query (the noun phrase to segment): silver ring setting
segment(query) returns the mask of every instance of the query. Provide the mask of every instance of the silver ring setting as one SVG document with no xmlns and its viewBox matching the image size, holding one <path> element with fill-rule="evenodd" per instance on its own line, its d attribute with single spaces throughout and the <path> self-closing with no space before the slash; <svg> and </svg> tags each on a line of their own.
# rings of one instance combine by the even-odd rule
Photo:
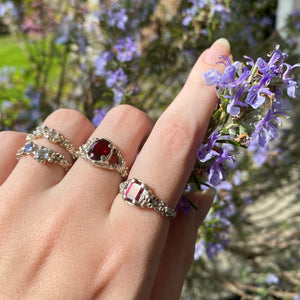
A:
<svg viewBox="0 0 300 300">
<path fill-rule="evenodd" d="M 79 147 L 78 155 L 92 163 L 93 165 L 98 167 L 116 171 L 125 179 L 128 175 L 128 169 L 125 162 L 120 152 L 109 139 L 104 138 L 98 139 L 100 138 L 94 138 L 93 140 L 89 140 L 83 145 Z"/>
<path fill-rule="evenodd" d="M 27 142 L 24 146 L 17 151 L 17 159 L 19 160 L 22 156 L 29 155 L 31 156 L 39 162 L 43 164 L 47 162 L 51 163 L 55 163 L 63 167 L 65 171 L 68 171 L 72 165 L 72 164 L 67 161 L 62 154 L 54 152 L 54 151 L 44 146 L 40 146 L 32 142 Z"/>
<path fill-rule="evenodd" d="M 32 132 L 27 135 L 26 140 L 28 142 L 30 142 L 38 138 L 45 138 L 51 142 L 54 143 L 59 144 L 63 147 L 69 152 L 71 156 L 74 161 L 78 158 L 77 153 L 74 147 L 70 141 L 63 136 L 60 132 L 55 130 L 56 129 L 50 129 L 46 126 L 39 126 Z"/>
<path fill-rule="evenodd" d="M 176 218 L 176 210 L 170 207 L 162 201 L 156 197 L 147 185 L 139 180 L 134 178 L 126 180 L 119 185 L 119 191 L 122 196 L 124 201 L 131 205 L 133 205 L 138 207 L 154 209 L 158 213 L 167 218 L 172 219 Z"/>
</svg>

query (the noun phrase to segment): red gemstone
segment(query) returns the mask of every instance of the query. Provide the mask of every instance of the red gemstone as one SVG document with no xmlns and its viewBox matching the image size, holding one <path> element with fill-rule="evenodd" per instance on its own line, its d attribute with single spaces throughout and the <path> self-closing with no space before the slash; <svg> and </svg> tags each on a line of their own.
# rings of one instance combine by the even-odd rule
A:
<svg viewBox="0 0 300 300">
<path fill-rule="evenodd" d="M 110 146 L 110 142 L 104 139 L 101 139 L 94 142 L 93 143 L 90 147 L 89 151 L 88 152 L 88 156 L 93 160 L 97 160 L 95 161 L 101 160 L 102 155 L 103 156 L 108 157 L 112 149 L 108 146 Z"/>
</svg>

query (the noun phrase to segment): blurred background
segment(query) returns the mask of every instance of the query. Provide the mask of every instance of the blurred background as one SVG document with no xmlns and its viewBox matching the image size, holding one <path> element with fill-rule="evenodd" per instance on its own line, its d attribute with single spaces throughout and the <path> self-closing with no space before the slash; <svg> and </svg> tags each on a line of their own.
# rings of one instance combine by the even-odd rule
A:
<svg viewBox="0 0 300 300">
<path fill-rule="evenodd" d="M 244 54 L 254 59 L 261 57 L 266 60 L 276 45 L 280 45 L 280 50 L 288 55 L 287 63 L 294 64 L 300 61 L 300 0 L 262 0 L 258 1 L 220 0 L 134 0 L 106 1 L 64 0 L 25 0 L 5 1 L 0 2 L 0 130 L 30 131 L 56 108 L 65 107 L 80 110 L 97 126 L 110 108 L 121 103 L 131 104 L 146 112 L 155 121 L 181 88 L 191 67 L 201 52 L 219 37 L 225 37 L 231 42 L 233 58 L 242 62 Z M 218 193 L 211 214 L 199 230 L 199 239 L 196 246 L 195 261 L 188 275 L 182 294 L 182 299 L 287 299 L 300 300 L 300 294 L 300 176 L 299 155 L 300 109 L 299 98 L 286 100 L 286 113 L 278 140 L 274 141 L 268 153 L 241 152 L 234 166 L 228 166 L 227 179 L 218 188 Z M 299 72 L 295 69 L 295 79 Z"/>
</svg>

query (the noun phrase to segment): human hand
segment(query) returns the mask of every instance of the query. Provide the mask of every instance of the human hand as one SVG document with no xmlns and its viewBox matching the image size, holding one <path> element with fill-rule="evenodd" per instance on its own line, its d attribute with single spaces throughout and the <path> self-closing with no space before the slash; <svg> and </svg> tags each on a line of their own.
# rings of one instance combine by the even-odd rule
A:
<svg viewBox="0 0 300 300">
<path fill-rule="evenodd" d="M 194 193 L 189 197 L 199 209 L 188 214 L 178 213 L 176 219 L 170 220 L 151 210 L 128 206 L 117 191 L 122 178 L 117 172 L 97 167 L 80 157 L 66 174 L 61 166 L 54 164 L 42 164 L 29 157 L 22 157 L 17 164 L 15 154 L 25 143 L 26 134 L 13 132 L 1 132 L 0 165 L 0 294 L 2 299 L 179 299 L 183 282 L 193 258 L 197 230 L 209 210 L 213 198 L 207 193 Z M 206 86 L 202 78 L 202 73 L 213 67 L 222 72 L 225 66 L 215 63 L 220 55 L 230 55 L 230 49 L 224 40 L 219 40 L 202 54 L 193 68 L 183 89 L 155 124 L 142 112 L 130 106 L 122 105 L 111 110 L 96 129 L 80 112 L 62 109 L 52 113 L 43 124 L 59 131 L 73 143 L 76 148 L 94 137 L 110 139 L 120 150 L 130 170 L 128 178 L 137 178 L 149 185 L 154 194 L 170 207 L 176 207 L 196 160 L 196 153 L 206 132 L 209 120 L 217 102 L 214 88 Z M 34 142 L 61 153 L 70 161 L 69 153 L 63 148 L 44 139 L 38 139 Z M 141 143 L 143 146 L 136 159 Z"/>
</svg>

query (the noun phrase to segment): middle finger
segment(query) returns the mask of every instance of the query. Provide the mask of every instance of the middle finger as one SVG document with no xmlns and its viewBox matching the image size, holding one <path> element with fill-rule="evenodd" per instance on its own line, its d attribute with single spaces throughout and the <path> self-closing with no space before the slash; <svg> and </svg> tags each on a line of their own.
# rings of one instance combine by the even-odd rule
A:
<svg viewBox="0 0 300 300">
<path fill-rule="evenodd" d="M 108 139 L 113 142 L 115 147 L 118 148 L 128 167 L 130 168 L 142 143 L 149 134 L 152 128 L 153 124 L 152 120 L 145 114 L 132 106 L 126 105 L 121 105 L 109 111 L 98 127 L 88 139 L 93 141 L 93 138 Z M 110 170 L 97 166 L 89 161 L 79 158 L 65 177 L 60 188 L 63 186 L 65 192 L 68 188 L 72 189 L 69 191 L 73 196 L 75 193 L 77 201 L 82 201 L 83 198 L 88 203 L 92 202 L 100 205 L 106 210 L 111 204 L 118 191 L 118 186 L 122 179 L 120 174 L 114 170 Z"/>
</svg>

